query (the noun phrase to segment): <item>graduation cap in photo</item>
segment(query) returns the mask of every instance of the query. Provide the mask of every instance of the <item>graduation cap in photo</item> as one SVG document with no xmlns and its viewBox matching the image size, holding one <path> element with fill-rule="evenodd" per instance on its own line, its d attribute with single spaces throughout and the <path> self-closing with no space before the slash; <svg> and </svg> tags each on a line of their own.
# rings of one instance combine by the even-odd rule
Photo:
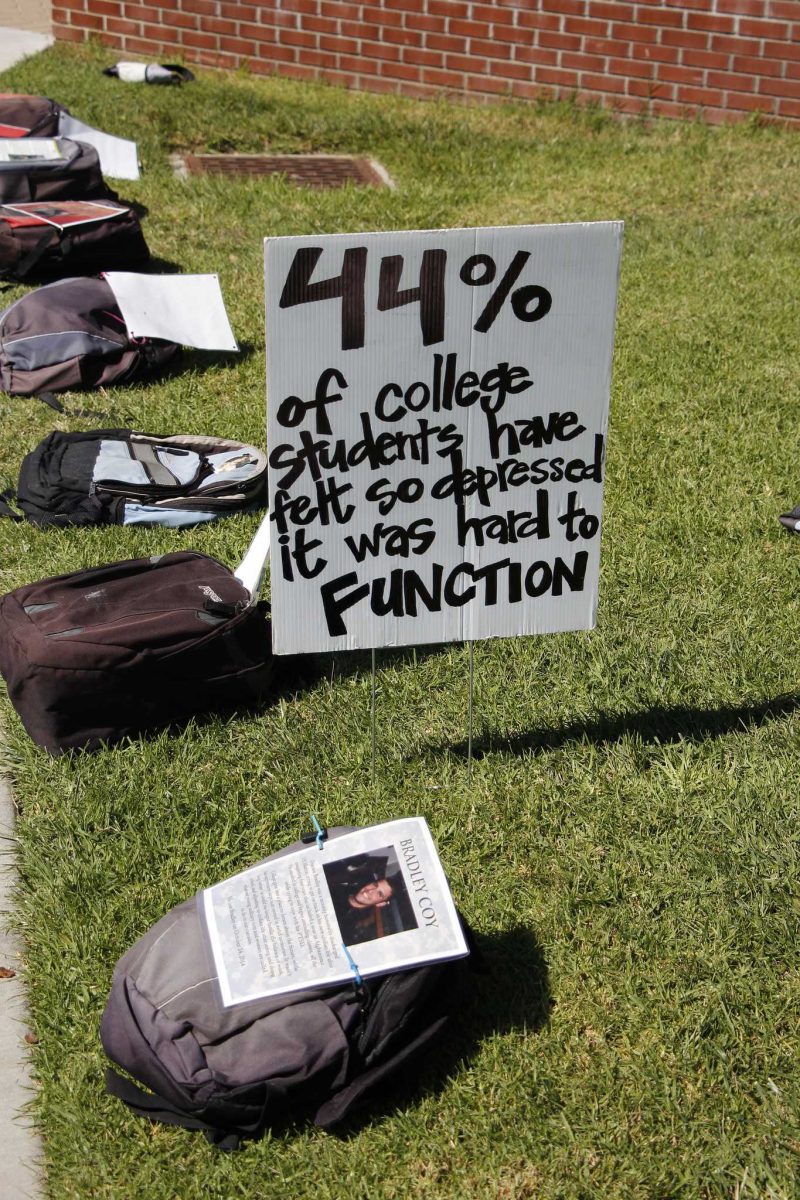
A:
<svg viewBox="0 0 800 1200">
<path fill-rule="evenodd" d="M 338 884 L 345 884 L 354 888 L 362 886 L 367 883 L 375 882 L 386 877 L 388 866 L 388 855 L 376 854 L 362 854 L 343 860 L 335 861 L 325 866 L 325 873 L 330 882 Z"/>
<path fill-rule="evenodd" d="M 402 875 L 398 873 L 385 876 L 393 891 L 392 896 L 388 903 L 380 909 L 380 918 L 383 936 L 401 932 L 405 930 L 417 928 L 418 924 Z"/>
</svg>

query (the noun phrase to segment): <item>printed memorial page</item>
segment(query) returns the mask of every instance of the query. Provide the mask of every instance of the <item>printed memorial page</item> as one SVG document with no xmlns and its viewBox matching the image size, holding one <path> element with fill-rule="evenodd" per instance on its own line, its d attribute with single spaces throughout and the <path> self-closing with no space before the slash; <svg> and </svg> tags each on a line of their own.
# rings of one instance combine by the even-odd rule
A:
<svg viewBox="0 0 800 1200">
<path fill-rule="evenodd" d="M 354 978 L 352 963 L 364 978 L 428 962 L 465 956 L 469 952 L 447 882 L 425 819 L 417 817 L 396 820 L 324 841 L 255 866 L 202 892 L 201 903 L 225 1006 L 320 985 L 333 984 Z"/>
<path fill-rule="evenodd" d="M 87 201 L 71 201 L 64 203 L 57 201 L 36 201 L 16 204 L 8 204 L 0 205 L 0 218 L 4 219 L 13 227 L 49 225 L 59 229 L 122 217 L 131 210 L 121 205 Z"/>
</svg>

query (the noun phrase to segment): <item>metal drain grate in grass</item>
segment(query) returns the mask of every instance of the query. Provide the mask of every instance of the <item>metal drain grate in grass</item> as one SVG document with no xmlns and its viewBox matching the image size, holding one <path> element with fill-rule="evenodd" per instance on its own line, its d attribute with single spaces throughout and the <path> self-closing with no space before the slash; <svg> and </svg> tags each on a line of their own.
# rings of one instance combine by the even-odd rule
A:
<svg viewBox="0 0 800 1200">
<path fill-rule="evenodd" d="M 340 187 L 349 182 L 361 185 L 380 186 L 392 186 L 390 178 L 384 168 L 374 160 L 351 156 L 318 154 L 300 155 L 250 154 L 228 153 L 224 154 L 188 154 L 175 161 L 176 172 L 184 176 L 206 174 L 252 177 L 279 174 L 300 185 L 324 188 Z"/>
</svg>

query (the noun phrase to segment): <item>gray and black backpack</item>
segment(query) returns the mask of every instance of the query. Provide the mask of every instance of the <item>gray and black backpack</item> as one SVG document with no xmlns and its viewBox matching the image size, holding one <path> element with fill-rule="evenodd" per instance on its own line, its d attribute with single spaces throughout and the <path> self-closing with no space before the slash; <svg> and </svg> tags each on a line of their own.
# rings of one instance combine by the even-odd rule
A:
<svg viewBox="0 0 800 1200">
<path fill-rule="evenodd" d="M 176 907 L 158 922 L 118 961 L 100 1031 L 106 1054 L 135 1082 L 109 1069 L 106 1087 L 141 1117 L 204 1132 L 210 1143 L 231 1150 L 245 1137 L 255 1137 L 290 1118 L 310 1118 L 323 1129 L 334 1129 L 369 1099 L 372 1092 L 437 1043 L 447 1023 L 457 989 L 463 999 L 464 960 L 433 963 L 349 983 L 279 995 L 224 1008 L 199 901 L 197 896 Z M 313 835 L 270 857 L 291 853 L 314 839 Z M 342 826 L 327 833 L 331 839 L 352 830 Z"/>
<path fill-rule="evenodd" d="M 10 394 L 48 397 L 50 392 L 77 388 L 90 389 L 113 383 L 129 382 L 163 367 L 178 355 L 180 348 L 176 343 L 158 339 L 130 337 L 112 290 L 106 279 L 89 277 L 64 279 L 43 286 L 17 300 L 0 314 L 0 389 Z"/>
<path fill-rule="evenodd" d="M 62 526 L 99 524 L 190 526 L 225 516 L 261 508 L 266 504 L 267 462 L 265 453 L 253 446 L 218 438 L 184 435 L 155 435 L 124 429 L 107 429 L 82 432 L 52 432 L 22 461 L 16 493 L 0 493 L 0 515 L 22 520 L 12 504 L 33 524 Z"/>
<path fill-rule="evenodd" d="M 784 528 L 793 533 L 800 533 L 800 504 L 792 510 L 784 514 L 780 515 L 779 519 Z"/>
</svg>

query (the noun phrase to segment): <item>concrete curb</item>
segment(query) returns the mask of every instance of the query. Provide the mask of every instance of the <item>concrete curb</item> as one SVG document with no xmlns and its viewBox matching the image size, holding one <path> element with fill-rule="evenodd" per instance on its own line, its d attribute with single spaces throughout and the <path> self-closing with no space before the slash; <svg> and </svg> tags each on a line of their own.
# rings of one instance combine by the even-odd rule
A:
<svg viewBox="0 0 800 1200">
<path fill-rule="evenodd" d="M 29 1029 L 25 987 L 20 974 L 23 960 L 21 943 L 7 928 L 16 881 L 14 824 L 16 812 L 8 780 L 0 771 L 0 966 L 16 972 L 11 978 L 0 978 L 0 1147 L 0 1194 L 19 1200 L 40 1200 L 44 1196 L 43 1145 L 27 1107 L 35 1088 L 25 1037 Z M 9 0 L 0 0 L 0 72 L 52 45 L 54 40 L 50 34 L 3 26 L 3 20 L 19 9 Z"/>
<path fill-rule="evenodd" d="M 19 29 L 7 27 L 0 27 L 0 71 L 6 70 L 22 60 L 47 48 L 53 44 L 54 38 L 50 34 L 34 33 Z"/>
<path fill-rule="evenodd" d="M 44 1194 L 43 1149 L 41 1139 L 27 1108 L 35 1087 L 29 1057 L 26 1051 L 25 1035 L 29 1030 L 26 994 L 20 973 L 22 966 L 22 948 L 18 938 L 7 929 L 16 879 L 14 830 L 16 811 L 8 780 L 0 771 L 0 966 L 15 972 L 11 978 L 0 978 L 0 1152 L 2 1177 L 1 1194 L 18 1200 L 41 1200 Z M 3 26 L 2 20 L 9 8 L 8 0 L 0 0 L 0 71 L 4 71 L 18 62 L 52 45 L 54 40 L 52 35 Z"/>
<path fill-rule="evenodd" d="M 21 978 L 22 950 L 18 940 L 6 927 L 11 905 L 11 894 L 16 881 L 14 858 L 14 831 L 15 807 L 7 779 L 0 773 L 0 965 L 16 972 L 13 977 L 0 979 L 0 1135 L 0 1160 L 2 1164 L 2 1194 L 22 1200 L 38 1200 L 43 1195 L 41 1163 L 43 1158 L 41 1141 L 30 1117 L 24 1110 L 30 1099 L 34 1085 L 24 1038 L 28 1031 L 25 989 Z"/>
</svg>

